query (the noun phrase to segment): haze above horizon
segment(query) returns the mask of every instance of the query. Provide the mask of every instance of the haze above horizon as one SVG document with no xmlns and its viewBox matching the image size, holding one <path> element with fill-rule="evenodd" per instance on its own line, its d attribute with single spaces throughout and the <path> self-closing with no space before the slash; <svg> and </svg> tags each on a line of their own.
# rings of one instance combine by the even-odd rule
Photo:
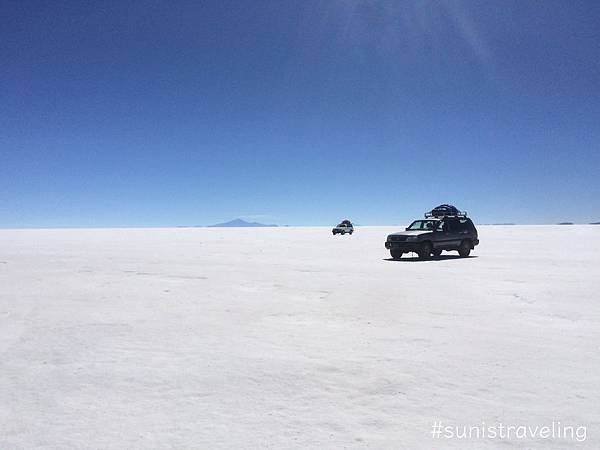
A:
<svg viewBox="0 0 600 450">
<path fill-rule="evenodd" d="M 503 2 L 447 1 L 360 1 L 252 2 L 250 6 L 227 0 L 200 2 L 60 2 L 5 2 L 1 8 L 0 96 L 0 228 L 53 227 L 169 226 L 216 223 L 238 217 L 253 222 L 299 225 L 333 225 L 346 216 L 364 225 L 402 224 L 443 202 L 467 210 L 477 223 L 587 223 L 600 221 L 600 57 L 600 3 L 592 1 Z"/>
</svg>

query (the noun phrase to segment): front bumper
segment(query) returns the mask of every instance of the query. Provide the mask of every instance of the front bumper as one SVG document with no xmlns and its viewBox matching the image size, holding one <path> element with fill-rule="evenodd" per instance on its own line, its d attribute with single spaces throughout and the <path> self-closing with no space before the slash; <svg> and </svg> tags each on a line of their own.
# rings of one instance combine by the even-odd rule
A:
<svg viewBox="0 0 600 450">
<path fill-rule="evenodd" d="M 419 241 L 406 242 L 406 241 L 402 242 L 386 241 L 385 244 L 385 248 L 389 250 L 398 250 L 404 252 L 418 252 L 420 245 Z"/>
</svg>

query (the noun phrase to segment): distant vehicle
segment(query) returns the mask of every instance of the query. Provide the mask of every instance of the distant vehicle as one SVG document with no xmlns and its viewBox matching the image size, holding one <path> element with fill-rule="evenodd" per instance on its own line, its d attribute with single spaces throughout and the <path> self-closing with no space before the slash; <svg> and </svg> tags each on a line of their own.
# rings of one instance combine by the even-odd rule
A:
<svg viewBox="0 0 600 450">
<path fill-rule="evenodd" d="M 479 244 L 478 233 L 473 223 L 467 214 L 450 205 L 440 205 L 424 215 L 425 219 L 413 221 L 411 225 L 404 231 L 388 235 L 385 245 L 394 259 L 400 259 L 404 253 L 413 252 L 417 253 L 420 259 L 429 259 L 431 255 L 439 257 L 443 251 L 457 251 L 461 257 L 467 257 L 475 246 Z"/>
<path fill-rule="evenodd" d="M 343 220 L 342 222 L 332 229 L 332 235 L 341 234 L 343 235 L 347 233 L 351 235 L 354 232 L 352 223 L 348 220 Z"/>
</svg>

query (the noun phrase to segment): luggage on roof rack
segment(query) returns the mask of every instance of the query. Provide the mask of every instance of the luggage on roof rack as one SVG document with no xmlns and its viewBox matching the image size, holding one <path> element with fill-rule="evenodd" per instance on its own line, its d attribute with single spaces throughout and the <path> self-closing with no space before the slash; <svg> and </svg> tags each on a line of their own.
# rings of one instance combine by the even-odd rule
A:
<svg viewBox="0 0 600 450">
<path fill-rule="evenodd" d="M 452 216 L 455 217 L 466 217 L 467 213 L 463 211 L 459 211 L 455 206 L 447 204 L 443 204 L 434 208 L 429 212 L 425 212 L 425 218 L 429 218 L 433 217 L 435 218 Z"/>
</svg>

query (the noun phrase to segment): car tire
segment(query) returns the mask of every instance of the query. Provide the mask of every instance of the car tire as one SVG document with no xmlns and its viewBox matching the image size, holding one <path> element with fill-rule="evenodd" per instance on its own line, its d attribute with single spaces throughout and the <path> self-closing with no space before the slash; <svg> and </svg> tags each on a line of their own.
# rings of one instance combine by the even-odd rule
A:
<svg viewBox="0 0 600 450">
<path fill-rule="evenodd" d="M 352 235 L 353 233 L 353 231 L 350 231 L 349 234 Z"/>
<path fill-rule="evenodd" d="M 403 252 L 396 249 L 391 249 L 390 251 L 391 257 L 395 260 L 401 259 Z"/>
<path fill-rule="evenodd" d="M 441 256 L 442 252 L 442 250 L 436 249 L 435 251 L 434 249 L 432 253 L 435 258 L 439 258 Z"/>
<path fill-rule="evenodd" d="M 429 259 L 433 250 L 432 248 L 432 244 L 429 242 L 423 242 L 420 247 L 419 251 L 417 252 L 420 259 L 424 260 Z"/>
<path fill-rule="evenodd" d="M 344 235 L 345 235 L 345 231 L 341 231 L 341 234 Z"/>
<path fill-rule="evenodd" d="M 469 256 L 471 251 L 471 245 L 469 241 L 467 240 L 463 240 L 460 245 L 458 251 L 459 255 L 464 258 Z"/>
</svg>

